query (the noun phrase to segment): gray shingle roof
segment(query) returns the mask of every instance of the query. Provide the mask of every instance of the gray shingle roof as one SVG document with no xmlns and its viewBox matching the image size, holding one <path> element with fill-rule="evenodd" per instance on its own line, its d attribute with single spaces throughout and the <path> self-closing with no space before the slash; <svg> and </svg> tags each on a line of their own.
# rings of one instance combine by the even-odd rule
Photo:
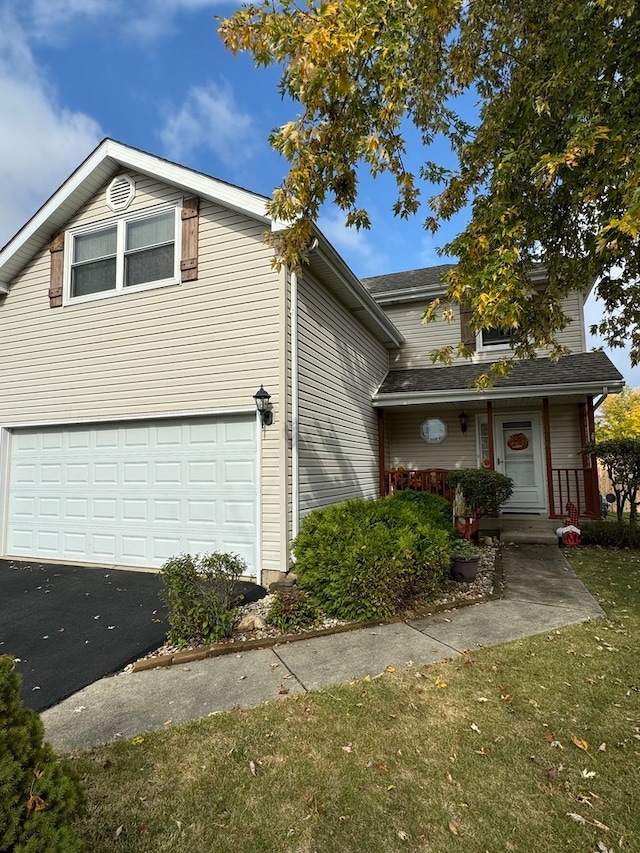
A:
<svg viewBox="0 0 640 853">
<path fill-rule="evenodd" d="M 432 288 L 442 284 L 442 274 L 457 265 L 450 263 L 435 266 L 383 275 L 361 279 L 362 283 L 373 297 L 380 295 L 411 290 L 421 290 L 427 288 Z"/>
<path fill-rule="evenodd" d="M 507 377 L 495 379 L 493 388 L 516 388 L 555 385 L 557 386 L 596 383 L 604 385 L 618 383 L 624 378 L 603 351 L 572 354 L 556 362 L 543 358 L 519 362 Z M 388 373 L 378 391 L 378 395 L 417 392 L 450 391 L 454 389 L 469 389 L 478 377 L 489 370 L 489 363 L 455 365 L 439 367 L 393 370 Z"/>
</svg>

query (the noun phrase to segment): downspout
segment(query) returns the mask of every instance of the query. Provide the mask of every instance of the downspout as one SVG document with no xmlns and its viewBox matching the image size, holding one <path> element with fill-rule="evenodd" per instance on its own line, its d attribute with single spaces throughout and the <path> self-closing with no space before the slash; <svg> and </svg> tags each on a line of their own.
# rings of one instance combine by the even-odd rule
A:
<svg viewBox="0 0 640 853">
<path fill-rule="evenodd" d="M 290 294 L 291 304 L 290 314 L 291 376 L 291 453 L 292 475 L 292 541 L 299 534 L 299 488 L 300 484 L 299 471 L 299 382 L 298 371 L 299 367 L 298 358 L 298 280 L 296 271 L 292 271 L 290 276 L 291 288 Z"/>
</svg>

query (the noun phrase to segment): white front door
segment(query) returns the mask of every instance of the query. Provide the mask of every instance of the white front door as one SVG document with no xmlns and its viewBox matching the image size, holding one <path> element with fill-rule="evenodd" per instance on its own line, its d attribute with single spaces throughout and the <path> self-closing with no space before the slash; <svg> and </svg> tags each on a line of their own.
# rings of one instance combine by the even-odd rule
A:
<svg viewBox="0 0 640 853">
<path fill-rule="evenodd" d="M 520 415 L 514 414 L 494 416 L 495 454 L 495 469 L 514 480 L 514 488 L 512 497 L 503 507 L 503 511 L 512 512 L 542 512 L 547 510 L 543 460 L 542 433 L 539 414 Z"/>
</svg>

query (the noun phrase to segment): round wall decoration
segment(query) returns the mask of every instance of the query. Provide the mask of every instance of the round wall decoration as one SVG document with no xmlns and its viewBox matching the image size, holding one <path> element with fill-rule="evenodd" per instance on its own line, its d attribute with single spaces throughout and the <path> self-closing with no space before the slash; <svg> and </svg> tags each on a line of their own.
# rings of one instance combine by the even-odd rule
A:
<svg viewBox="0 0 640 853">
<path fill-rule="evenodd" d="M 529 440 L 524 433 L 516 433 L 511 435 L 507 441 L 507 445 L 511 450 L 516 451 L 521 451 L 527 449 L 529 445 Z"/>
</svg>

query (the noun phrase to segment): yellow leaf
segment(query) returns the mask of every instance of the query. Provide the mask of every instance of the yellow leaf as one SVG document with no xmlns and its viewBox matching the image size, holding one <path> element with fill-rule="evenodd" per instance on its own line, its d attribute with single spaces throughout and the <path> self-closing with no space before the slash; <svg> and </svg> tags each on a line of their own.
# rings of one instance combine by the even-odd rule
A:
<svg viewBox="0 0 640 853">
<path fill-rule="evenodd" d="M 438 676 L 435 681 L 435 685 L 440 688 L 443 689 L 448 687 L 448 683 L 439 676 Z"/>
<path fill-rule="evenodd" d="M 448 826 L 450 830 L 454 835 L 458 835 L 459 831 L 457 827 L 453 822 L 449 822 Z"/>
<path fill-rule="evenodd" d="M 386 672 L 391 673 L 392 673 L 396 672 L 396 668 L 394 666 L 390 665 L 389 664 L 386 668 Z"/>
<path fill-rule="evenodd" d="M 588 751 L 589 745 L 587 741 L 572 735 L 572 743 L 580 749 L 584 751 Z"/>
</svg>

